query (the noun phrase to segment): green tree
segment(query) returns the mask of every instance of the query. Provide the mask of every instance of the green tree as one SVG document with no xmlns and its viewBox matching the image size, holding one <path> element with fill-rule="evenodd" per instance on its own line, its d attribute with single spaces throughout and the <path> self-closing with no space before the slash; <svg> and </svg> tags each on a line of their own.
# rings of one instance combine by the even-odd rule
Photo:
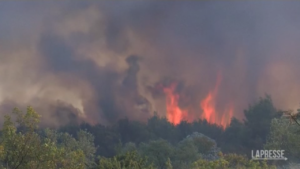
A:
<svg viewBox="0 0 300 169">
<path fill-rule="evenodd" d="M 276 167 L 272 165 L 269 165 L 265 162 L 267 161 L 262 161 L 262 162 L 250 160 L 245 156 L 234 154 L 228 154 L 224 155 L 221 153 L 219 153 L 220 158 L 216 160 L 208 161 L 209 160 L 200 159 L 193 163 L 190 168 L 195 169 L 241 169 L 276 169 Z"/>
<path fill-rule="evenodd" d="M 128 152 L 135 151 L 137 151 L 137 147 L 135 143 L 131 142 L 129 142 L 125 144 L 124 147 L 123 146 L 120 153 L 124 153 L 124 154 Z"/>
<path fill-rule="evenodd" d="M 214 160 L 215 161 L 210 161 L 202 159 L 200 159 L 198 160 L 192 164 L 191 169 L 228 169 L 228 164 L 229 164 L 226 160 L 222 159 Z"/>
<path fill-rule="evenodd" d="M 143 156 L 147 156 L 150 162 L 151 162 L 159 169 L 163 169 L 166 167 L 165 165 L 168 158 L 172 158 L 172 157 L 174 150 L 173 146 L 167 141 L 165 140 L 160 139 L 160 140 L 151 141 L 148 143 L 141 143 L 139 147 L 139 149 L 141 153 Z"/>
<path fill-rule="evenodd" d="M 96 166 L 95 159 L 95 153 L 97 148 L 95 147 L 94 142 L 94 136 L 86 131 L 84 130 L 80 130 L 76 133 L 76 137 L 75 138 L 70 135 L 71 134 L 65 133 L 57 132 L 54 130 L 47 129 L 46 128 L 45 133 L 46 138 L 50 138 L 52 142 L 53 142 L 59 147 L 64 148 L 65 151 L 70 152 L 74 151 L 81 150 L 85 157 L 85 164 L 86 168 L 91 168 Z"/>
<path fill-rule="evenodd" d="M 154 167 L 150 164 L 147 162 L 146 158 L 144 158 L 140 157 L 136 151 L 132 151 L 130 152 L 126 152 L 128 153 L 118 155 L 112 158 L 106 158 L 104 157 L 100 158 L 99 164 L 97 168 L 98 169 L 154 169 Z"/>
<path fill-rule="evenodd" d="M 244 154 L 248 154 L 249 152 L 249 150 L 245 147 L 245 143 L 247 142 L 248 137 L 245 133 L 245 127 L 243 123 L 237 119 L 236 118 L 232 118 L 230 125 L 224 132 L 222 141 L 220 142 L 220 146 L 223 152 L 228 153 L 228 152 L 235 153 Z"/>
<path fill-rule="evenodd" d="M 181 141 L 181 142 L 177 144 L 172 160 L 172 162 L 174 166 L 173 168 L 175 169 L 180 168 L 187 168 L 191 163 L 195 161 L 201 157 L 201 155 L 198 151 L 198 147 L 193 143 L 195 142 L 188 140 L 184 140 L 186 141 Z"/>
<path fill-rule="evenodd" d="M 158 139 L 160 138 L 168 141 L 172 143 L 176 143 L 178 140 L 178 133 L 176 129 L 178 129 L 165 118 L 160 118 L 156 115 L 154 116 L 148 120 L 147 127 L 151 135 L 151 138 Z"/>
<path fill-rule="evenodd" d="M 168 158 L 165 165 L 166 167 L 166 169 L 173 169 L 173 166 L 172 166 L 170 158 Z"/>
<path fill-rule="evenodd" d="M 267 142 L 265 145 L 265 149 L 272 149 L 285 150 L 285 156 L 289 158 L 289 160 L 296 160 L 300 158 L 300 141 L 299 143 L 300 138 L 299 131 L 300 129 L 298 125 L 290 125 L 289 120 L 286 118 L 276 118 L 272 120 L 271 125 L 271 131 L 269 135 L 268 136 Z"/>
<path fill-rule="evenodd" d="M 1 167 L 7 169 L 42 169 L 46 168 L 51 169 L 84 169 L 85 167 L 86 159 L 83 151 L 79 149 L 75 150 L 69 150 L 65 147 L 56 145 L 58 144 L 52 139 L 54 138 L 43 137 L 37 133 L 39 120 L 39 115 L 34 111 L 32 107 L 28 107 L 26 113 L 22 113 L 19 109 L 14 109 L 12 114 L 14 118 L 10 116 L 5 116 L 4 124 L 1 131 L 0 154 L 0 159 Z"/>
<path fill-rule="evenodd" d="M 104 126 L 99 124 L 99 125 L 94 126 L 89 132 L 90 132 L 94 135 L 95 139 L 94 143 L 95 141 L 97 148 L 97 153 L 95 154 L 107 157 L 114 157 L 112 156 L 116 155 L 116 146 L 120 143 L 121 137 L 119 133 L 109 127 Z"/>
<path fill-rule="evenodd" d="M 245 119 L 244 124 L 245 122 L 245 131 L 244 133 L 248 138 L 246 142 L 246 146 L 252 149 L 262 149 L 266 141 L 266 138 L 270 131 L 271 120 L 276 117 L 279 117 L 280 113 L 276 109 L 273 104 L 270 96 L 268 95 L 267 94 L 265 98 L 260 98 L 259 101 L 254 104 L 249 106 L 249 109 L 244 111 Z"/>
<path fill-rule="evenodd" d="M 119 120 L 117 126 L 115 126 L 116 130 L 120 133 L 122 143 L 133 142 L 137 144 L 149 140 L 151 137 L 150 133 L 146 125 L 140 122 L 136 121 L 131 121 L 127 119 L 121 119 L 123 120 Z"/>
</svg>

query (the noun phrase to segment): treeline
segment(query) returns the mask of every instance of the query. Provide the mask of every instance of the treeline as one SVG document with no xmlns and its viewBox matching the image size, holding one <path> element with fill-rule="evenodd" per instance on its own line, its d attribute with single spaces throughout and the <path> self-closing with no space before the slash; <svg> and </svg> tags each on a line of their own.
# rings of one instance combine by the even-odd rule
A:
<svg viewBox="0 0 300 169">
<path fill-rule="evenodd" d="M 282 113 L 275 108 L 270 97 L 261 98 L 244 112 L 245 120 L 241 121 L 233 118 L 229 127 L 224 130 L 219 126 L 210 124 L 202 120 L 192 123 L 183 122 L 175 127 L 165 119 L 155 116 L 149 119 L 147 123 L 143 123 L 126 119 L 120 120 L 117 124 L 110 126 L 83 124 L 79 126 L 65 126 L 57 130 L 38 128 L 39 116 L 30 106 L 24 114 L 16 108 L 10 116 L 6 116 L 1 130 L 0 155 L 0 168 L 11 169 L 32 169 L 45 168 L 54 169 L 58 168 L 65 169 L 156 169 L 211 169 L 218 168 L 222 169 L 231 168 L 251 168 L 256 169 L 275 168 L 275 165 L 282 165 L 287 162 L 278 162 L 254 161 L 250 160 L 251 150 L 266 149 L 284 149 L 289 162 L 298 160 L 300 156 L 300 146 L 298 130 L 299 126 L 289 125 L 288 119 L 281 118 Z"/>
</svg>

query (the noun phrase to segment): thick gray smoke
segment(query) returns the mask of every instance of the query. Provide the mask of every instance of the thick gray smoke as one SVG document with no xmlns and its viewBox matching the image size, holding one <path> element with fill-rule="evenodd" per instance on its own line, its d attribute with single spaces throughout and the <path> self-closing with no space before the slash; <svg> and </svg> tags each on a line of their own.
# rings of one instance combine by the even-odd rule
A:
<svg viewBox="0 0 300 169">
<path fill-rule="evenodd" d="M 0 2 L 0 106 L 1 114 L 7 113 L 15 106 L 22 108 L 31 104 L 42 116 L 44 125 L 57 126 L 68 123 L 78 123 L 82 122 L 110 124 L 123 117 L 144 121 L 156 111 L 161 115 L 165 115 L 165 98 L 156 90 L 158 85 L 175 80 L 178 84 L 176 91 L 181 95 L 180 107 L 198 107 L 200 116 L 200 103 L 215 86 L 218 75 L 222 76 L 216 99 L 217 110 L 221 110 L 229 104 L 233 104 L 235 117 L 242 118 L 243 109 L 256 99 L 266 93 L 270 94 L 278 108 L 296 108 L 300 100 L 300 47 L 300 2 L 196 2 L 180 1 L 156 2 L 152 1 L 120 2 L 76 2 L 72 1 L 56 2 Z"/>
</svg>

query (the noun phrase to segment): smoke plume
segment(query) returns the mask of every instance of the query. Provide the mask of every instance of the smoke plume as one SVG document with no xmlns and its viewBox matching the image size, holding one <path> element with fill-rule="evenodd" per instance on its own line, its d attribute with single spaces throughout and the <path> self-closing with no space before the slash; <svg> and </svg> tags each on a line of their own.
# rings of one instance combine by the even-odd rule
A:
<svg viewBox="0 0 300 169">
<path fill-rule="evenodd" d="M 300 2 L 198 2 L 179 1 L 157 2 L 150 1 L 122 2 L 76 2 L 72 1 L 56 2 L 0 2 L 0 3 L 0 105 L 1 115 L 8 113 L 14 107 L 23 108 L 28 105 L 33 106 L 42 116 L 43 124 L 47 126 L 59 126 L 68 123 L 78 124 L 82 122 L 112 124 L 121 118 L 127 117 L 134 120 L 146 121 L 156 111 L 159 115 L 168 117 L 175 123 L 183 119 L 190 121 L 205 117 L 209 121 L 225 125 L 226 115 L 243 119 L 243 109 L 259 97 L 267 93 L 271 95 L 276 107 L 284 109 L 292 109 L 297 107 L 300 99 L 300 55 L 300 17 Z"/>
</svg>

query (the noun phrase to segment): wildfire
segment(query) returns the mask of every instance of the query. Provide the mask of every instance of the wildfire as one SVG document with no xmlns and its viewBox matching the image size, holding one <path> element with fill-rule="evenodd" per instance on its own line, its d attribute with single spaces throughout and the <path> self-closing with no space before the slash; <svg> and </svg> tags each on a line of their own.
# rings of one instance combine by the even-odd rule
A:
<svg viewBox="0 0 300 169">
<path fill-rule="evenodd" d="M 200 105 L 203 111 L 202 117 L 200 118 L 208 120 L 206 121 L 210 123 L 215 123 L 217 122 L 215 106 L 215 99 L 218 89 L 221 80 L 221 76 L 219 75 L 217 79 L 217 82 L 215 87 L 213 91 L 209 92 L 206 98 L 202 101 L 201 101 Z"/>
<path fill-rule="evenodd" d="M 175 125 L 179 124 L 184 118 L 187 114 L 187 111 L 181 109 L 178 104 L 179 100 L 179 95 L 175 93 L 174 94 L 175 87 L 176 89 L 176 85 L 174 82 L 170 87 L 166 88 L 164 88 L 164 92 L 166 95 L 166 101 L 167 113 L 167 117 L 168 121 L 174 124 Z"/>
<path fill-rule="evenodd" d="M 207 120 L 206 121 L 211 124 L 216 124 L 221 126 L 225 129 L 230 123 L 231 119 L 233 115 L 233 108 L 232 104 L 228 105 L 227 109 L 224 110 L 226 111 L 221 112 L 217 111 L 216 108 L 216 99 L 219 87 L 221 80 L 221 76 L 219 75 L 214 89 L 208 93 L 208 94 L 200 103 L 200 107 L 202 111 L 201 117 L 199 117 L 203 120 Z M 187 110 L 183 110 L 179 105 L 179 100 L 180 96 L 175 91 L 176 87 L 176 83 L 172 83 L 169 87 L 162 88 L 166 96 L 166 109 L 167 117 L 168 121 L 175 125 L 178 125 L 181 121 L 186 120 L 189 122 L 199 119 L 193 118 L 192 118 L 191 114 Z"/>
<path fill-rule="evenodd" d="M 208 122 L 212 124 L 216 124 L 220 125 L 224 128 L 226 128 L 230 123 L 231 119 L 233 115 L 233 108 L 231 104 L 228 109 L 224 111 L 221 117 L 219 116 L 218 115 L 215 107 L 216 107 L 215 102 L 218 91 L 219 86 L 221 81 L 221 75 L 219 74 L 216 85 L 213 91 L 210 92 L 204 100 L 200 102 L 200 106 L 203 111 L 201 118 L 204 120 L 204 119 Z"/>
<path fill-rule="evenodd" d="M 212 123 L 216 123 L 216 114 L 214 103 L 213 96 L 210 92 L 207 97 L 202 101 L 201 102 L 200 104 L 202 109 L 203 109 L 202 119 L 206 119 L 208 121 L 206 122 Z"/>
<path fill-rule="evenodd" d="M 224 129 L 230 124 L 231 120 L 231 119 L 233 116 L 233 108 L 231 105 L 228 111 L 224 111 L 226 112 L 222 115 L 221 123 L 220 123 L 221 125 Z"/>
</svg>

